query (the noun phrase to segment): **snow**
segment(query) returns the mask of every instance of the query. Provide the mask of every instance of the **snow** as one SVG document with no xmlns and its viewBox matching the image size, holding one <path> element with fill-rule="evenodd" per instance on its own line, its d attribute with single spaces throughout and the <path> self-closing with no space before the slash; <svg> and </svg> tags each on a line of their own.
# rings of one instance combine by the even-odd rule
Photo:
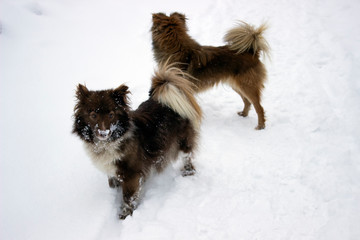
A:
<svg viewBox="0 0 360 240">
<path fill-rule="evenodd" d="M 360 130 L 358 126 L 360 117 L 360 23 L 359 18 L 360 2 L 351 0 L 309 1 L 247 1 L 229 0 L 197 1 L 107 1 L 2 0 L 0 11 L 0 147 L 0 239 L 283 239 L 310 240 L 360 239 Z M 267 118 L 266 130 L 254 131 L 257 117 L 253 108 L 245 119 L 235 113 L 242 109 L 242 100 L 228 86 L 220 86 L 200 95 L 199 102 L 205 115 L 202 125 L 199 151 L 194 157 L 197 171 L 194 176 L 182 177 L 180 162 L 171 166 L 162 174 L 146 181 L 139 208 L 123 222 L 116 218 L 121 201 L 117 192 L 107 187 L 107 178 L 91 164 L 81 141 L 71 133 L 76 85 L 82 83 L 92 90 L 115 88 L 123 83 L 130 86 L 132 107 L 136 108 L 147 96 L 153 71 L 156 65 L 152 57 L 150 32 L 152 12 L 183 12 L 188 16 L 189 34 L 203 45 L 221 45 L 224 33 L 240 19 L 256 26 L 267 20 L 269 27 L 266 37 L 272 49 L 271 61 L 265 60 L 269 75 L 264 94 L 263 103 Z"/>
</svg>

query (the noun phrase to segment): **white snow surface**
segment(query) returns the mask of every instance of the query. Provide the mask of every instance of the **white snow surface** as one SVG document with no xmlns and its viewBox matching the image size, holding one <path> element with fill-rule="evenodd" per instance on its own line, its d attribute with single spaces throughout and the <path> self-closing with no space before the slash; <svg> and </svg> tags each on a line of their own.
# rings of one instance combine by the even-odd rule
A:
<svg viewBox="0 0 360 240">
<path fill-rule="evenodd" d="M 360 69 L 360 2 L 352 0 L 309 1 L 241 0 L 183 1 L 49 0 L 1 0 L 0 5 L 0 217 L 0 239 L 234 239 L 355 240 L 360 238 Z M 266 20 L 270 27 L 265 35 L 272 49 L 271 61 L 265 60 L 269 77 L 262 97 L 267 119 L 266 130 L 256 131 L 257 116 L 253 108 L 247 118 L 241 118 L 235 113 L 243 108 L 241 98 L 227 86 L 220 86 L 202 94 L 198 98 L 205 115 L 201 128 L 200 146 L 195 158 L 196 176 L 181 177 L 180 164 L 171 165 L 160 175 L 152 177 L 146 182 L 139 207 L 132 216 L 123 221 L 116 219 L 121 200 L 116 191 L 107 187 L 107 177 L 93 166 L 80 140 L 71 133 L 76 85 L 81 83 L 94 90 L 114 88 L 125 82 L 130 88 L 133 109 L 147 98 L 151 77 L 156 66 L 152 56 L 150 32 L 152 13 L 181 11 L 187 15 L 190 35 L 204 45 L 222 45 L 224 33 L 240 19 L 257 26 Z"/>
</svg>

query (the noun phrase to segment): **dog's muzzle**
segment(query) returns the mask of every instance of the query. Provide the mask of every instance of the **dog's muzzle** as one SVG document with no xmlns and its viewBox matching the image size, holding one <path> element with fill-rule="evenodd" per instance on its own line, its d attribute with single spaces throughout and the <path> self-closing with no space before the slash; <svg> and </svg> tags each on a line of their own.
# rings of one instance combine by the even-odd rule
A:
<svg viewBox="0 0 360 240">
<path fill-rule="evenodd" d="M 98 139 L 103 141 L 108 139 L 111 135 L 111 131 L 109 130 L 103 130 L 97 129 L 96 134 L 96 136 Z"/>
</svg>

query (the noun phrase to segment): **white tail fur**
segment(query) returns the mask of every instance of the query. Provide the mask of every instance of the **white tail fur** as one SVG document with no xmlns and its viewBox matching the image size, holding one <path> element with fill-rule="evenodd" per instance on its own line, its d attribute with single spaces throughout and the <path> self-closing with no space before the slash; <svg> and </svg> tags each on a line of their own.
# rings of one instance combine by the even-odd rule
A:
<svg viewBox="0 0 360 240">
<path fill-rule="evenodd" d="M 151 97 L 162 104 L 166 105 L 176 112 L 181 116 L 190 120 L 196 128 L 200 128 L 201 119 L 202 115 L 201 110 L 194 96 L 195 92 L 195 85 L 186 79 L 185 77 L 193 77 L 181 71 L 179 68 L 173 67 L 176 63 L 168 65 L 167 62 L 164 64 L 160 64 L 158 71 L 156 71 L 152 79 Z"/>
<path fill-rule="evenodd" d="M 238 26 L 235 27 L 229 30 L 224 37 L 224 39 L 228 44 L 230 49 L 236 51 L 239 53 L 243 53 L 251 50 L 255 53 L 262 51 L 265 57 L 269 57 L 270 48 L 268 43 L 263 36 L 263 32 L 269 27 L 264 23 L 257 28 L 254 26 L 240 20 Z"/>
</svg>

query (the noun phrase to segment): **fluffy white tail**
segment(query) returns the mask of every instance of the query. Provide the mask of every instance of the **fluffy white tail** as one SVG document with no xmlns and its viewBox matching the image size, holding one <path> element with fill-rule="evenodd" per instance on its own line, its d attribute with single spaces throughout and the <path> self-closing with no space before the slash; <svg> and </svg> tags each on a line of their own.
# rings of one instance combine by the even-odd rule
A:
<svg viewBox="0 0 360 240">
<path fill-rule="evenodd" d="M 224 40 L 227 42 L 230 49 L 235 51 L 238 53 L 242 53 L 252 51 L 255 55 L 262 51 L 265 56 L 269 57 L 270 48 L 268 43 L 263 36 L 263 32 L 268 28 L 265 23 L 261 24 L 257 29 L 255 26 L 245 23 L 247 22 L 240 21 L 238 25 L 228 31 L 224 37 Z"/>
<path fill-rule="evenodd" d="M 172 67 L 178 63 L 171 64 L 169 65 L 166 63 L 160 65 L 158 71 L 156 71 L 152 79 L 151 96 L 153 99 L 167 106 L 176 112 L 181 116 L 188 119 L 193 123 L 194 127 L 199 128 L 201 123 L 202 113 L 200 107 L 197 102 L 194 96 L 195 94 L 195 85 L 184 77 L 194 78 L 193 77 L 185 73 L 178 68 Z"/>
</svg>

